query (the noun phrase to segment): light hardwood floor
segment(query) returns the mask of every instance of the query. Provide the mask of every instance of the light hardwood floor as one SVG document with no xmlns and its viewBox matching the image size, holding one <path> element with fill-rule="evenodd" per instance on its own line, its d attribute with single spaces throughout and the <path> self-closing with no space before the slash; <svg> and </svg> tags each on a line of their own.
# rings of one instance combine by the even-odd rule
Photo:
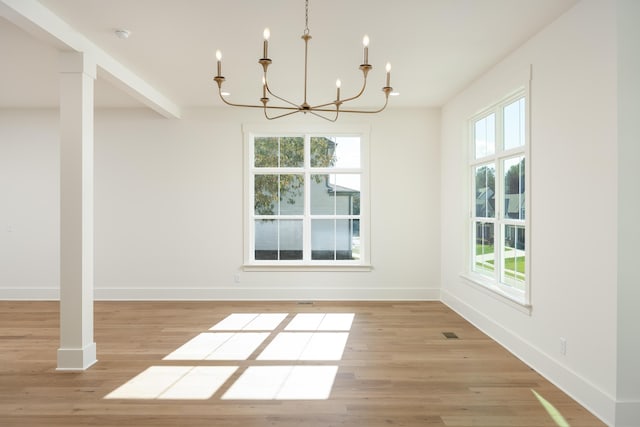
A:
<svg viewBox="0 0 640 427">
<path fill-rule="evenodd" d="M 554 420 L 535 395 L 534 391 L 552 405 L 569 425 L 576 427 L 604 426 L 597 418 L 481 332 L 439 302 L 317 302 L 309 305 L 285 302 L 95 302 L 95 339 L 98 351 L 98 363 L 84 373 L 55 372 L 59 322 L 58 302 L 0 302 L 0 426 L 219 426 L 242 427 L 261 426 L 314 427 L 340 426 L 365 427 L 390 426 L 461 426 L 512 427 L 565 425 Z M 150 366 L 175 365 L 175 361 L 162 361 L 163 357 L 230 314 L 244 312 L 289 312 L 288 321 L 297 312 L 351 312 L 355 316 L 330 397 L 326 400 L 303 400 L 233 401 L 220 398 L 237 376 L 236 374 L 208 400 L 107 400 L 105 396 Z M 234 362 L 241 370 L 259 363 L 252 359 Z M 441 332 L 455 332 L 459 339 L 446 339 Z M 204 366 L 211 362 L 193 362 Z"/>
</svg>

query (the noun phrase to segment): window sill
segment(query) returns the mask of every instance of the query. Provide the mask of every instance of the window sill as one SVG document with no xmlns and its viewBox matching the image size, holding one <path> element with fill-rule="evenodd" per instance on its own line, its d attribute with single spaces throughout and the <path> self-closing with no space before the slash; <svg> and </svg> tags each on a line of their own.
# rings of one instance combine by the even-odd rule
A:
<svg viewBox="0 0 640 427">
<path fill-rule="evenodd" d="M 304 272 L 308 271 L 339 272 L 367 272 L 373 270 L 373 266 L 368 264 L 316 264 L 284 264 L 280 265 L 268 264 L 244 264 L 242 267 L 243 271 L 260 271 L 265 272 L 269 271 L 282 272 Z"/>
<path fill-rule="evenodd" d="M 521 312 L 530 316 L 532 311 L 532 305 L 525 300 L 525 295 L 519 295 L 515 293 L 509 293 L 504 291 L 491 281 L 485 279 L 481 276 L 470 273 L 463 273 L 459 276 L 464 279 L 467 284 L 487 295 Z"/>
</svg>

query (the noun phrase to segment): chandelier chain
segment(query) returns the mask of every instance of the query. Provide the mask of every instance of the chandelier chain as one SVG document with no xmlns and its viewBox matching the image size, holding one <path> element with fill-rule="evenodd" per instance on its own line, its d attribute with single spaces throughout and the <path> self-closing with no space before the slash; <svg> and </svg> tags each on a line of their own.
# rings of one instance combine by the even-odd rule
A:
<svg viewBox="0 0 640 427">
<path fill-rule="evenodd" d="M 309 0 L 306 0 L 305 3 L 305 26 L 304 35 L 308 35 L 309 33 L 308 20 L 309 22 Z"/>
</svg>

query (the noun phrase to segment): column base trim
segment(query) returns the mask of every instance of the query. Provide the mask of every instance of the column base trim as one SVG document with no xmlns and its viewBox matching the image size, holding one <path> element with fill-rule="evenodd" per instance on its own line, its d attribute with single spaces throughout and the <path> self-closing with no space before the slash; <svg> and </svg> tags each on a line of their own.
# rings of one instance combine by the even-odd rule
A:
<svg viewBox="0 0 640 427">
<path fill-rule="evenodd" d="M 58 348 L 57 358 L 58 364 L 56 370 L 59 371 L 82 371 L 87 369 L 97 362 L 96 353 L 96 345 L 95 342 L 81 348 Z"/>
</svg>

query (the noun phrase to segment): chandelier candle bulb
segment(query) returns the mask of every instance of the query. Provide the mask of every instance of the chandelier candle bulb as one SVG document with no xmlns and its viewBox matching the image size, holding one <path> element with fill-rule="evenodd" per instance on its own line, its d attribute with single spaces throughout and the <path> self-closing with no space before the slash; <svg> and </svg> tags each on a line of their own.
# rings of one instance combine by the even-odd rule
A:
<svg viewBox="0 0 640 427">
<path fill-rule="evenodd" d="M 263 45 L 263 58 L 268 58 L 268 41 L 270 37 L 270 32 L 269 28 L 265 28 L 264 32 L 263 33 L 264 40 Z"/>
<path fill-rule="evenodd" d="M 368 51 L 369 39 L 368 35 L 366 35 L 363 37 L 364 55 L 364 60 L 363 64 L 368 64 Z"/>
<path fill-rule="evenodd" d="M 337 91 L 336 100 L 338 101 L 340 100 L 340 96 L 341 80 L 339 79 L 336 80 L 336 85 Z"/>
<path fill-rule="evenodd" d="M 217 75 L 220 76 L 221 76 L 221 59 L 222 55 L 220 50 L 218 50 L 216 51 L 217 67 Z"/>
<path fill-rule="evenodd" d="M 386 68 L 386 86 L 389 87 L 390 87 L 390 76 L 391 64 L 388 62 L 387 61 Z"/>
</svg>

